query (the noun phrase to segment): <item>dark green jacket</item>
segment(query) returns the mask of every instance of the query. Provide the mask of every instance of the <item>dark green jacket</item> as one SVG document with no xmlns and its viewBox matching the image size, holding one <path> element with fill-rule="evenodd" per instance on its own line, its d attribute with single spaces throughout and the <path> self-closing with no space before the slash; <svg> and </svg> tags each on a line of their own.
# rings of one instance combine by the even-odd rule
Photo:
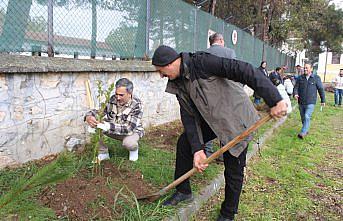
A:
<svg viewBox="0 0 343 221">
<path fill-rule="evenodd" d="M 274 106 L 282 99 L 278 91 L 268 78 L 262 74 L 250 64 L 244 62 L 231 59 L 222 58 L 203 52 L 195 53 L 181 53 L 181 58 L 180 77 L 174 80 L 169 80 L 165 91 L 176 95 L 180 105 L 181 117 L 187 136 L 192 148 L 192 152 L 194 153 L 204 148 L 203 131 L 201 131 L 201 126 L 204 122 L 209 126 L 221 142 L 225 144 L 244 131 L 258 120 L 258 116 L 252 103 L 249 98 L 241 87 L 235 84 L 230 84 L 228 80 L 233 80 L 248 85 L 259 93 L 270 107 Z M 231 155 L 237 156 L 243 151 L 246 146 L 245 144 L 251 140 L 252 135 L 243 142 L 230 150 Z"/>
</svg>

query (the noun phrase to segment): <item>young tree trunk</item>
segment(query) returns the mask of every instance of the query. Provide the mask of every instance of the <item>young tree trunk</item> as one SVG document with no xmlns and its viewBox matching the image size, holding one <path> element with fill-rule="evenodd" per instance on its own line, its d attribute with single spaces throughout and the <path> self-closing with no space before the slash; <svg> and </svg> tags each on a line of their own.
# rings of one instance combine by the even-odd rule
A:
<svg viewBox="0 0 343 221">
<path fill-rule="evenodd" d="M 216 0 L 210 0 L 209 11 L 210 14 L 213 15 L 214 15 L 215 12 Z"/>
</svg>

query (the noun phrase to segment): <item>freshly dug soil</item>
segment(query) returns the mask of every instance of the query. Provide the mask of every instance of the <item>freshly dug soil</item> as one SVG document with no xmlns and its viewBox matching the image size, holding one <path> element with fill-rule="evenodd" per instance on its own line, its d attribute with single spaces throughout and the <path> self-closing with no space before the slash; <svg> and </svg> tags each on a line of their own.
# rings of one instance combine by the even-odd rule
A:
<svg viewBox="0 0 343 221">
<path fill-rule="evenodd" d="M 109 162 L 104 161 L 102 167 L 102 175 L 99 175 L 91 177 L 92 169 L 86 170 L 81 170 L 78 174 L 62 183 L 57 184 L 54 188 L 46 188 L 41 194 L 39 198 L 42 204 L 54 210 L 58 218 L 67 217 L 72 220 L 89 220 L 94 219 L 109 220 L 118 219 L 122 209 L 118 202 L 124 200 L 125 204 L 129 205 L 134 203 L 133 192 L 138 197 L 149 193 L 153 187 L 151 185 L 144 182 L 140 173 L 136 172 L 119 170 L 116 166 Z M 123 187 L 124 187 L 120 194 L 117 192 Z"/>
</svg>

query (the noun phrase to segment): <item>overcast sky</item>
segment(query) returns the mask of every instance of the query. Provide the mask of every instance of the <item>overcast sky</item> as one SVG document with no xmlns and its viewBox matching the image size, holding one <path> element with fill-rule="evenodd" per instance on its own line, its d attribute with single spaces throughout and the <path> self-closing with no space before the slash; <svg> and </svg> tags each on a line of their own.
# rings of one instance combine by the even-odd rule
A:
<svg viewBox="0 0 343 221">
<path fill-rule="evenodd" d="M 343 9 L 343 0 L 334 0 L 332 1 L 336 6 L 337 7 L 338 7 L 342 9 Z"/>
</svg>

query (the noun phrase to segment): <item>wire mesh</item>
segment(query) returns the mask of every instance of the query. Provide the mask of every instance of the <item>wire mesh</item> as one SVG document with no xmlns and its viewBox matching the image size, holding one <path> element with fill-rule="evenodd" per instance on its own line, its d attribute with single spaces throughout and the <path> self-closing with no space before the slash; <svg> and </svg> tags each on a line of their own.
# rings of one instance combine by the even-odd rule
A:
<svg viewBox="0 0 343 221">
<path fill-rule="evenodd" d="M 162 44 L 168 45 L 179 51 L 198 51 L 205 50 L 209 45 L 208 38 L 210 33 L 219 32 L 223 34 L 226 46 L 234 49 L 238 59 L 251 63 L 255 66 L 259 66 L 263 56 L 263 50 L 269 67 L 287 65 L 290 69 L 294 67 L 294 58 L 288 56 L 233 25 L 227 23 L 181 0 L 120 0 L 116 1 L 110 0 L 1 0 L 0 5 L 0 52 L 27 54 L 40 54 L 47 57 L 48 49 L 48 34 L 53 36 L 52 45 L 54 56 L 111 59 L 119 58 L 124 59 L 151 57 L 155 49 Z M 235 30 L 237 34 L 237 43 L 233 45 L 232 34 Z M 52 13 L 48 13 L 48 2 L 52 2 L 53 8 Z M 49 24 L 49 18 L 53 19 Z M 52 32 L 48 32 L 50 26 Z"/>
</svg>

